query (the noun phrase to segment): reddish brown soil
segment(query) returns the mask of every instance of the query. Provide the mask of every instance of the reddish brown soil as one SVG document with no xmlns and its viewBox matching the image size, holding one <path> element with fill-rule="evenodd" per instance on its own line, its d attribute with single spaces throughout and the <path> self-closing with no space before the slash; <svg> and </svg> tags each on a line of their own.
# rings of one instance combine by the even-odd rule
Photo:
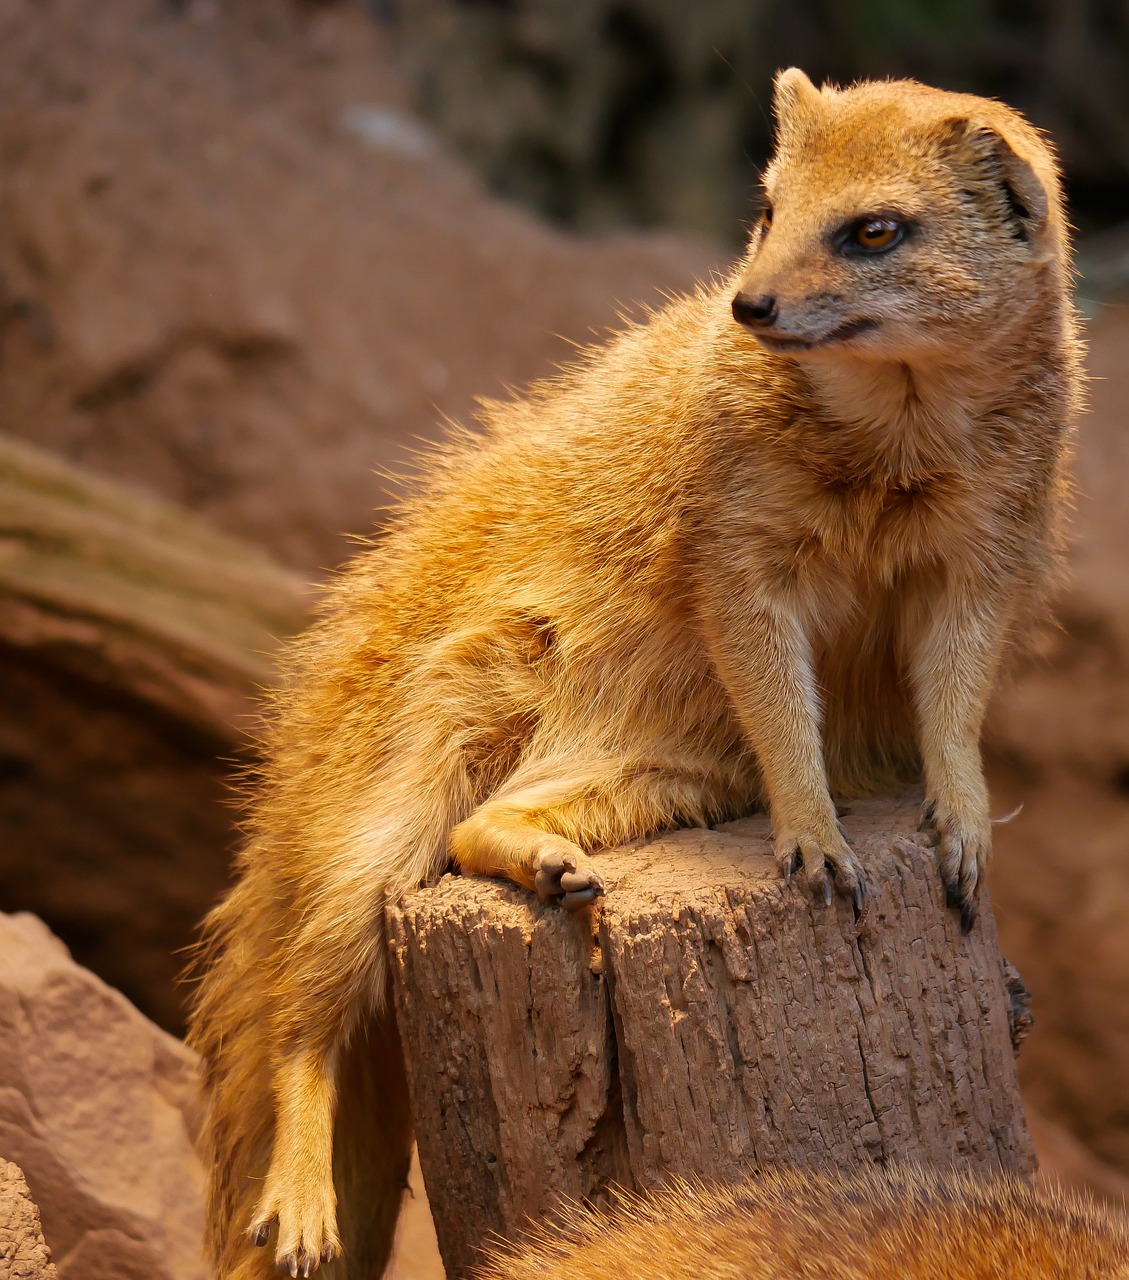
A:
<svg viewBox="0 0 1129 1280">
<path fill-rule="evenodd" d="M 717 249 L 653 236 L 583 243 L 487 196 L 477 181 L 427 134 L 418 144 L 401 116 L 383 116 L 386 138 L 376 146 L 356 136 L 358 110 L 398 107 L 404 99 L 361 4 L 304 5 L 272 0 L 245 3 L 53 0 L 48 16 L 36 0 L 0 0 L 0 42 L 6 67 L 23 71 L 0 79 L 0 427 L 187 504 L 304 569 L 338 563 L 349 551 L 341 532 L 367 533 L 387 492 L 374 471 L 407 466 L 409 446 L 435 434 L 442 415 L 466 418 L 475 399 L 542 375 L 616 316 L 618 302 L 658 301 L 660 289 L 683 289 L 718 259 Z"/>
</svg>

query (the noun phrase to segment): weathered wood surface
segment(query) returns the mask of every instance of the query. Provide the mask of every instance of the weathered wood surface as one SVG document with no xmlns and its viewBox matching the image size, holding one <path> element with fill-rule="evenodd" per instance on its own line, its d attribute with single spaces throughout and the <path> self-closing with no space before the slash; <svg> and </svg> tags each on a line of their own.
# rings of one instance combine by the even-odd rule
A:
<svg viewBox="0 0 1129 1280">
<path fill-rule="evenodd" d="M 909 800 L 861 803 L 843 822 L 868 871 L 870 918 L 858 934 L 850 904 L 815 905 L 801 889 L 783 886 L 771 861 L 767 821 L 754 817 L 711 831 L 683 831 L 600 857 L 608 894 L 595 912 L 572 918 L 505 883 L 449 876 L 389 911 L 397 1007 L 408 1065 L 422 1166 L 448 1276 L 466 1275 L 483 1243 L 513 1235 L 565 1197 L 598 1201 L 610 1185 L 651 1188 L 671 1174 L 733 1179 L 769 1164 L 851 1168 L 865 1162 L 910 1161 L 1029 1172 L 1035 1160 L 1016 1085 L 1003 970 L 989 903 L 967 938 L 944 904 L 932 854 L 915 834 L 917 804 Z"/>
</svg>

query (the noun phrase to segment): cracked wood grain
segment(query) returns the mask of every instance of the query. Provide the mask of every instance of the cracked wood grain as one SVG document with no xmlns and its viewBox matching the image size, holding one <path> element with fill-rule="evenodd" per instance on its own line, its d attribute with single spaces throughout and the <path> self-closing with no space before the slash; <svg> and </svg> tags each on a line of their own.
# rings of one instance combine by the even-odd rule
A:
<svg viewBox="0 0 1129 1280">
<path fill-rule="evenodd" d="M 826 909 L 781 883 L 770 861 L 767 820 L 755 817 L 712 830 L 679 831 L 599 858 L 609 893 L 594 914 L 569 918 L 509 885 L 451 875 L 390 911 L 397 1009 L 405 1045 L 423 1170 L 448 1275 L 466 1275 L 492 1237 L 511 1237 L 564 1199 L 599 1201 L 613 1184 L 648 1189 L 674 1174 L 733 1180 L 774 1164 L 843 1168 L 898 1161 L 1030 1172 L 1035 1161 L 1018 1094 L 1008 1023 L 1009 998 L 990 905 L 968 938 L 943 903 L 932 853 L 915 836 L 917 805 L 908 800 L 859 803 L 843 824 L 866 866 L 871 898 L 869 922 L 859 935 L 847 902 Z"/>
</svg>

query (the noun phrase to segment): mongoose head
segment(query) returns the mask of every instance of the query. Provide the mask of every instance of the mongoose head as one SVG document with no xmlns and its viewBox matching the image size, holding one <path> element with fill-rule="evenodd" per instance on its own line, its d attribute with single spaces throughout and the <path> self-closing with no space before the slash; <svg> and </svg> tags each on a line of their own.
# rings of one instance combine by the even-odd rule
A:
<svg viewBox="0 0 1129 1280">
<path fill-rule="evenodd" d="M 734 316 L 769 349 L 802 357 L 957 362 L 1037 320 L 1039 307 L 1055 312 L 1062 291 L 1065 227 L 1056 163 L 1041 135 L 1015 112 L 996 102 L 904 81 L 866 83 L 848 89 L 816 88 L 800 69 L 779 72 L 775 83 L 776 151 L 763 177 L 764 208 L 751 237 L 746 265 L 733 306 Z"/>
</svg>

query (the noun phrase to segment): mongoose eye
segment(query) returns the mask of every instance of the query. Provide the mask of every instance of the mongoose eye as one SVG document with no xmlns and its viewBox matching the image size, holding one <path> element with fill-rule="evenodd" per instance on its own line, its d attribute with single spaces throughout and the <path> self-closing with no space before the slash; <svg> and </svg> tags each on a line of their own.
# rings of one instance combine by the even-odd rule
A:
<svg viewBox="0 0 1129 1280">
<path fill-rule="evenodd" d="M 885 217 L 865 219 L 854 225 L 843 242 L 843 247 L 847 252 L 880 253 L 893 247 L 903 239 L 905 234 L 905 225 L 896 219 Z"/>
</svg>

